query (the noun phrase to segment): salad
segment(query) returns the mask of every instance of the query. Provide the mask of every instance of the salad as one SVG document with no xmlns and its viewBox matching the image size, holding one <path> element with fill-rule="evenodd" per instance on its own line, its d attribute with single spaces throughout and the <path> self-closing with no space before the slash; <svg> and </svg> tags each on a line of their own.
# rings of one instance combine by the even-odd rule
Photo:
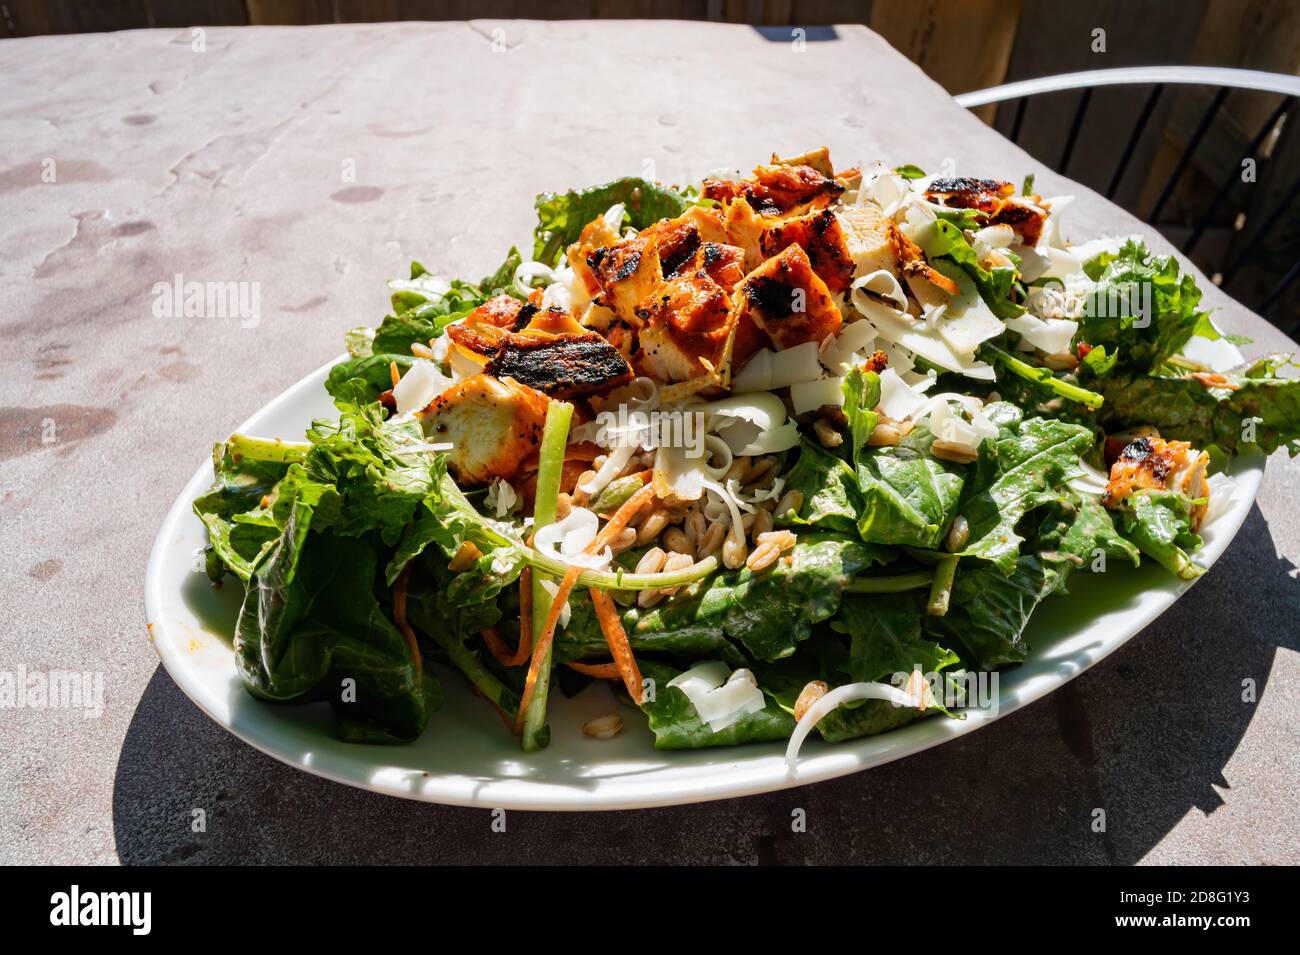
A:
<svg viewBox="0 0 1300 955">
<path fill-rule="evenodd" d="M 1195 280 L 1133 236 L 1068 244 L 1060 228 L 1069 201 L 995 179 L 933 177 L 912 166 L 835 170 L 824 148 L 679 188 L 634 178 L 538 198 L 534 242 L 479 282 L 441 278 L 412 262 L 409 278 L 391 282 L 392 314 L 347 334 L 348 357 L 327 374 L 338 418 L 314 421 L 303 443 L 237 433 L 214 449 L 215 484 L 193 503 L 208 532 L 207 573 L 237 579 L 244 595 L 233 641 L 238 670 L 250 694 L 270 702 L 328 701 L 342 740 L 376 743 L 410 742 L 436 717 L 443 679 L 464 679 L 527 752 L 548 745 L 547 700 L 604 680 L 614 692 L 607 717 L 553 731 L 605 738 L 642 721 L 664 750 L 788 739 L 790 760 L 811 731 L 832 742 L 888 731 L 921 718 L 960 718 L 979 677 L 1023 662 L 1028 618 L 1072 576 L 1156 562 L 1181 579 L 1196 578 L 1199 532 L 1232 496 L 1227 460 L 1246 451 L 1300 450 L 1300 380 L 1281 376 L 1290 358 L 1247 360 L 1204 310 Z"/>
</svg>

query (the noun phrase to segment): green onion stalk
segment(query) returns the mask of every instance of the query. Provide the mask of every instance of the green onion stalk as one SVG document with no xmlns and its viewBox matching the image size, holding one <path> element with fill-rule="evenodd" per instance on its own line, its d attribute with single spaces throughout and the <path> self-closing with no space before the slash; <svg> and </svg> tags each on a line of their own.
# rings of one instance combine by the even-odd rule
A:
<svg viewBox="0 0 1300 955">
<path fill-rule="evenodd" d="M 549 403 L 540 447 L 535 496 L 533 534 L 555 522 L 558 496 L 573 409 L 571 404 L 553 400 Z M 522 733 L 522 749 L 531 752 L 542 748 L 550 741 L 545 719 L 551 669 L 552 650 L 548 647 L 539 664 L 537 679 L 524 718 Z M 534 652 L 538 652 L 538 646 L 552 603 L 551 595 L 542 584 L 543 573 L 541 568 L 535 568 L 532 580 L 532 633 Z"/>
<path fill-rule="evenodd" d="M 982 349 L 996 361 L 1019 377 L 1045 386 L 1063 398 L 1080 403 L 1093 410 L 1100 408 L 1105 401 L 1102 395 L 1056 377 L 1049 368 L 1032 365 L 995 346 L 986 343 Z"/>
<path fill-rule="evenodd" d="M 420 601 L 411 601 L 408 605 L 407 616 L 413 625 L 436 642 L 452 662 L 484 696 L 513 718 L 517 712 L 519 701 L 518 693 L 501 682 L 480 660 L 477 653 L 469 649 L 463 641 L 444 623 L 430 615 Z"/>
<path fill-rule="evenodd" d="M 931 587 L 935 575 L 926 571 L 886 576 L 873 576 L 861 577 L 848 581 L 844 587 L 844 592 L 854 594 L 893 593 Z"/>
<path fill-rule="evenodd" d="M 233 457 L 279 464 L 291 464 L 301 462 L 311 447 L 310 442 L 291 442 L 276 438 L 265 438 L 235 433 L 227 439 L 226 448 Z"/>
<path fill-rule="evenodd" d="M 928 614 L 939 616 L 945 616 L 948 610 L 951 592 L 959 559 L 957 555 L 950 555 L 940 559 L 936 565 L 927 606 Z"/>
</svg>

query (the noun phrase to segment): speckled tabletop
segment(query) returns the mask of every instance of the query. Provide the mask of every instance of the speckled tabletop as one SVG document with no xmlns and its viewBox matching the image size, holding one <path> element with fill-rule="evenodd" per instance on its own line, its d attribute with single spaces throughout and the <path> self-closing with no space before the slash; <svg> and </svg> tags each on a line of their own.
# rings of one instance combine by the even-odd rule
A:
<svg viewBox="0 0 1300 955">
<path fill-rule="evenodd" d="M 512 814 L 507 834 L 493 833 L 488 812 L 413 803 L 357 791 L 290 769 L 244 745 L 195 708 L 164 673 L 145 635 L 141 593 L 148 549 L 165 511 L 212 443 L 280 391 L 340 351 L 342 331 L 386 311 L 385 281 L 415 256 L 440 273 L 482 275 L 531 230 L 533 194 L 636 172 L 675 182 L 827 142 L 841 163 L 877 157 L 1018 180 L 1037 164 L 965 112 L 877 36 L 854 26 L 800 47 L 746 28 L 703 24 L 565 22 L 255 28 L 140 32 L 0 41 L 0 481 L 0 672 L 75 670 L 103 674 L 103 713 L 52 707 L 0 708 L 0 862 L 860 862 L 1300 863 L 1300 769 L 1296 715 L 1300 692 L 1300 463 L 1273 456 L 1259 500 L 1223 560 L 1163 617 L 1098 666 L 1044 699 L 952 744 L 862 774 L 785 793 L 688 807 L 606 814 Z M 151 289 L 175 278 L 259 283 L 261 320 L 159 318 Z M 1143 228 L 1101 198 L 1039 171 L 1042 192 L 1079 192 L 1072 230 L 1082 236 Z M 1256 337 L 1255 351 L 1288 347 L 1282 335 L 1211 289 L 1222 325 Z M 806 810 L 807 833 L 791 832 L 792 807 Z M 207 832 L 192 832 L 193 808 L 207 809 Z M 1092 831 L 1093 809 L 1106 809 L 1106 832 Z M 1242 700 L 1245 679 L 1256 681 L 1257 700 Z"/>
</svg>

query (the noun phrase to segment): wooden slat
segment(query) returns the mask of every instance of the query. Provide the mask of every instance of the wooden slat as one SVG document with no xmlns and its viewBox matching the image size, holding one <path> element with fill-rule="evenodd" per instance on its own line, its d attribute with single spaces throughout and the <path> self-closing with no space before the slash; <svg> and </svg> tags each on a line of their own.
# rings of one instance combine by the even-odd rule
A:
<svg viewBox="0 0 1300 955">
<path fill-rule="evenodd" d="M 183 27 L 195 25 L 228 26 L 246 25 L 250 22 L 245 0 L 146 0 L 150 20 L 148 27 Z"/>
<path fill-rule="evenodd" d="M 1016 35 L 1020 12 L 1020 0 L 876 0 L 872 5 L 870 26 L 947 90 L 953 94 L 997 85 L 1004 80 Z M 997 107 L 990 106 L 974 111 L 990 123 Z"/>
<path fill-rule="evenodd" d="M 285 25 L 335 23 L 334 0 L 247 0 L 249 23 L 255 25 Z"/>
<path fill-rule="evenodd" d="M 45 35 L 53 33 L 42 0 L 5 0 L 5 4 L 7 16 L 3 18 L 3 23 L 0 27 L 6 36 L 19 37 Z"/>
<path fill-rule="evenodd" d="M 58 34 L 107 31 L 138 28 L 150 26 L 146 0 L 107 0 L 97 3 L 81 3 L 74 0 L 30 0 L 26 3 L 14 3 L 4 0 L 15 26 L 14 33 L 18 36 L 36 35 L 40 33 Z"/>
</svg>

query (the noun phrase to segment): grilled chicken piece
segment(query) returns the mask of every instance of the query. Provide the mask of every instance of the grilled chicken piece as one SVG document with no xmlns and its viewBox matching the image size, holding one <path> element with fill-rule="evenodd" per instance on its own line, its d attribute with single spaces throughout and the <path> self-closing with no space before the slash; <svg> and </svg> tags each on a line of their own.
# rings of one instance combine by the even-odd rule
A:
<svg viewBox="0 0 1300 955">
<path fill-rule="evenodd" d="M 990 213 L 995 212 L 1002 202 L 1014 194 L 1014 185 L 1006 181 L 969 177 L 954 177 L 950 178 L 935 178 L 930 182 L 925 194 L 930 200 L 960 208 L 976 209 Z"/>
<path fill-rule="evenodd" d="M 510 295 L 502 294 L 493 297 L 473 310 L 465 319 L 465 323 L 473 325 L 481 323 L 498 327 L 518 330 L 524 326 L 537 309 Z M 520 312 L 527 309 L 527 314 L 521 317 Z"/>
<path fill-rule="evenodd" d="M 535 309 L 530 321 L 521 328 L 517 324 L 515 330 L 531 333 L 538 332 L 554 335 L 565 334 L 582 334 L 587 331 L 572 315 L 569 311 L 560 306 L 553 305 L 543 309 Z"/>
<path fill-rule="evenodd" d="M 678 382 L 708 375 L 723 362 L 735 317 L 726 291 L 705 273 L 667 280 L 637 308 L 642 324 L 636 361 L 647 373 L 661 381 Z"/>
<path fill-rule="evenodd" d="M 723 244 L 727 242 L 726 233 L 722 214 L 718 210 L 706 208 L 702 206 L 692 206 L 675 221 L 685 221 L 694 226 L 698 232 L 702 242 L 709 242 Z"/>
<path fill-rule="evenodd" d="M 449 441 L 454 445 L 448 456 L 449 469 L 457 481 L 464 486 L 485 484 L 498 477 L 509 480 L 517 475 L 522 464 L 539 446 L 549 400 L 544 394 L 511 380 L 499 380 L 487 374 L 477 374 L 458 382 L 433 400 L 427 408 L 417 414 L 422 420 L 425 432 L 431 441 Z"/>
<path fill-rule="evenodd" d="M 507 334 L 493 358 L 485 366 L 484 371 L 501 379 L 510 378 L 555 398 L 575 398 L 608 391 L 629 381 L 633 375 L 630 366 L 618 350 L 598 333 L 585 332 L 548 335 L 533 332 Z"/>
<path fill-rule="evenodd" d="M 1147 489 L 1176 491 L 1193 500 L 1201 499 L 1201 503 L 1193 505 L 1190 512 L 1191 530 L 1198 530 L 1207 510 L 1209 490 L 1207 475 L 1209 456 L 1205 451 L 1196 451 L 1189 442 L 1163 439 L 1157 436 L 1142 436 L 1129 441 L 1119 453 L 1111 468 L 1109 481 L 1101 499 L 1104 507 L 1119 509 L 1134 492 Z"/>
<path fill-rule="evenodd" d="M 826 285 L 813 269 L 808 257 L 799 245 L 791 245 L 747 275 L 736 289 L 736 306 L 741 316 L 751 318 L 755 325 L 767 334 L 780 350 L 809 341 L 820 342 L 839 331 L 842 318 Z"/>
<path fill-rule="evenodd" d="M 494 356 L 509 330 L 494 325 L 479 323 L 472 323 L 467 320 L 460 322 L 454 322 L 446 327 L 445 333 L 452 342 L 462 350 L 485 359 Z"/>
<path fill-rule="evenodd" d="M 845 233 L 835 212 L 828 208 L 797 217 L 780 219 L 768 226 L 761 238 L 760 247 L 764 257 L 772 257 L 793 244 L 799 245 L 805 252 L 813 268 L 833 295 L 843 292 L 853 281 L 855 267 Z"/>
<path fill-rule="evenodd" d="M 744 266 L 747 272 L 754 269 L 762 262 L 761 239 L 765 225 L 762 219 L 744 198 L 737 198 L 727 206 L 725 220 L 726 244 L 742 248 L 744 255 Z"/>
<path fill-rule="evenodd" d="M 829 175 L 825 175 L 811 166 L 778 164 L 755 167 L 754 178 L 765 191 L 779 212 L 789 212 L 798 207 L 823 207 L 845 190 Z"/>
<path fill-rule="evenodd" d="M 996 214 L 990 218 L 989 224 L 1008 224 L 1020 238 L 1023 244 L 1032 246 L 1037 245 L 1047 218 L 1047 211 L 1038 204 L 1041 200 L 1036 196 L 1031 197 L 1013 196 L 1006 201 Z"/>
<path fill-rule="evenodd" d="M 963 177 L 934 179 L 925 192 L 927 199 L 945 206 L 972 210 L 981 214 L 981 225 L 1005 224 L 1011 226 L 1025 245 L 1036 245 L 1040 237 L 1047 213 L 1041 206 L 1041 195 L 1019 196 L 1014 194 L 1014 186 L 1007 181 Z"/>
<path fill-rule="evenodd" d="M 676 274 L 681 265 L 692 257 L 701 244 L 701 238 L 698 228 L 691 222 L 680 219 L 662 220 L 642 230 L 639 236 L 653 243 L 659 259 L 660 268 L 663 276 L 670 277 Z"/>
<path fill-rule="evenodd" d="M 921 279 L 950 295 L 957 295 L 960 289 L 954 281 L 931 267 L 925 258 L 922 249 L 895 226 L 891 226 L 890 235 L 895 260 L 899 265 L 899 269 L 905 277 Z"/>
<path fill-rule="evenodd" d="M 691 258 L 684 261 L 668 278 L 684 277 L 702 274 L 706 275 L 727 292 L 731 292 L 745 274 L 744 260 L 745 256 L 743 250 L 734 246 L 712 242 L 703 242 L 695 251 Z"/>
<path fill-rule="evenodd" d="M 827 178 L 836 178 L 830 158 L 828 147 L 823 146 L 819 148 L 794 157 L 782 158 L 773 153 L 771 160 L 771 165 L 809 166 Z"/>
<path fill-rule="evenodd" d="M 578 241 L 570 246 L 566 252 L 566 259 L 585 287 L 588 297 L 594 296 L 600 292 L 600 284 L 589 261 L 590 257 L 596 250 L 610 247 L 621 241 L 618 232 L 607 224 L 603 215 L 592 220 L 581 230 Z"/>
<path fill-rule="evenodd" d="M 756 167 L 753 177 L 748 180 L 704 180 L 702 192 L 703 197 L 727 204 L 743 198 L 760 214 L 770 216 L 824 207 L 845 190 L 843 186 L 811 166 L 776 164 Z"/>
<path fill-rule="evenodd" d="M 848 251 L 854 267 L 853 276 L 858 277 L 882 269 L 892 271 L 896 269 L 896 243 L 893 236 L 896 226 L 884 216 L 883 212 L 873 201 L 860 205 L 837 209 L 835 213 L 844 236 Z"/>
<path fill-rule="evenodd" d="M 654 238 L 638 236 L 595 251 L 588 258 L 601 289 L 598 302 L 609 308 L 625 322 L 636 325 L 635 307 L 649 294 L 662 278 L 661 266 Z"/>
</svg>

